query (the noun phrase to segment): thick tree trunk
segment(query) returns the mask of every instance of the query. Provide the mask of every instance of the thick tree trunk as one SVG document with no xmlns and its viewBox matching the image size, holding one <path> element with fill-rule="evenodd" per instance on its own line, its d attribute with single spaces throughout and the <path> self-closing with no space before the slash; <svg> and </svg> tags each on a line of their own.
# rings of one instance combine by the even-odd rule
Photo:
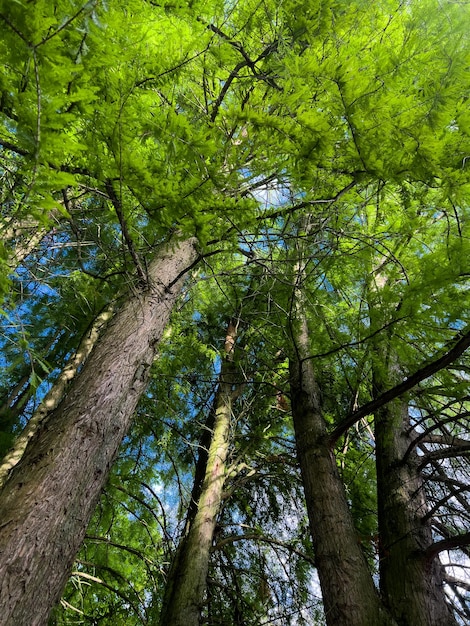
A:
<svg viewBox="0 0 470 626">
<path fill-rule="evenodd" d="M 375 414 L 375 432 L 378 502 L 380 585 L 384 602 L 399 625 L 407 626 L 456 626 L 456 622 L 447 604 L 443 586 L 442 568 L 437 557 L 431 560 L 426 557 L 426 550 L 433 544 L 432 529 L 423 520 L 428 509 L 422 480 L 418 470 L 419 460 L 414 452 L 405 456 L 412 443 L 412 432 L 409 421 L 407 401 L 397 400 L 385 406 Z M 385 381 L 376 369 L 374 380 L 374 393 L 378 395 L 385 390 Z M 393 385 L 393 373 L 389 372 L 388 387 Z"/>
<path fill-rule="evenodd" d="M 163 248 L 149 267 L 149 286 L 144 292 L 132 294 L 109 325 L 62 402 L 41 424 L 0 493 L 0 617 L 2 626 L 46 625 L 50 611 L 59 598 L 77 551 L 81 544 L 90 518 L 119 446 L 129 427 L 138 399 L 146 387 L 148 372 L 154 358 L 156 345 L 161 336 L 181 287 L 181 276 L 197 257 L 194 239 Z"/>
<path fill-rule="evenodd" d="M 0 465 L 0 489 L 6 480 L 9 473 L 21 458 L 29 441 L 33 436 L 43 419 L 58 406 L 62 399 L 67 387 L 75 377 L 79 369 L 88 357 L 97 341 L 102 327 L 112 317 L 112 311 L 109 307 L 97 317 L 82 339 L 76 352 L 70 359 L 34 413 L 21 433 L 16 439 L 13 447 L 5 456 Z"/>
<path fill-rule="evenodd" d="M 361 548 L 348 505 L 344 486 L 339 474 L 335 456 L 327 441 L 327 429 L 322 413 L 320 397 L 312 362 L 309 358 L 310 350 L 307 321 L 301 312 L 296 340 L 297 356 L 290 361 L 292 409 L 297 448 L 314 548 L 315 559 L 320 581 L 327 624 L 333 626 L 386 626 L 394 623 L 383 609 Z"/>
<path fill-rule="evenodd" d="M 217 519 L 221 506 L 226 469 L 226 459 L 229 446 L 229 436 L 231 420 L 234 377 L 233 352 L 237 327 L 231 321 L 227 330 L 225 345 L 225 356 L 222 366 L 219 385 L 215 399 L 213 432 L 207 456 L 203 453 L 202 460 L 206 464 L 202 487 L 196 484 L 193 493 L 198 499 L 197 510 L 191 507 L 188 514 L 187 533 L 182 539 L 175 556 L 169 575 L 160 621 L 161 626 L 199 626 L 205 597 L 210 553 Z"/>
</svg>

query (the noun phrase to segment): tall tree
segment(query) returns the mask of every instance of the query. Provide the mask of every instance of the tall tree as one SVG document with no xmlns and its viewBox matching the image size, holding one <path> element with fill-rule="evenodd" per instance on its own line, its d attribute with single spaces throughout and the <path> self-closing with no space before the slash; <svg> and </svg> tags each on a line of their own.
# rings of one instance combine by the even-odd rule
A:
<svg viewBox="0 0 470 626">
<path fill-rule="evenodd" d="M 84 536 L 89 519 L 122 439 L 127 430 L 138 400 L 147 383 L 148 374 L 158 344 L 175 301 L 180 293 L 183 276 L 197 256 L 193 240 L 175 244 L 174 249 L 164 248 L 149 267 L 149 287 L 129 299 L 109 326 L 64 400 L 40 427 L 30 442 L 22 458 L 3 487 L 0 509 L 2 523 L 0 546 L 2 579 L 1 598 L 4 624 L 14 624 L 30 620 L 33 615 L 36 624 L 45 622 L 65 583 L 71 565 Z M 17 565 L 20 558 L 28 563 L 28 599 L 20 582 L 26 573 Z M 80 486 L 82 474 L 88 475 L 87 483 Z M 37 598 L 41 589 L 41 603 Z"/>
<path fill-rule="evenodd" d="M 361 357 L 347 357 L 342 371 L 350 371 L 348 385 L 351 385 L 351 367 L 357 367 L 355 375 L 358 387 L 352 384 L 353 402 L 348 405 L 353 408 L 361 391 L 364 372 L 370 372 L 374 391 L 371 402 L 362 408 L 349 409 L 354 417 L 338 422 L 338 405 L 329 387 L 319 383 L 312 362 L 312 344 L 321 345 L 322 337 L 309 331 L 306 313 L 308 301 L 313 308 L 319 296 L 309 296 L 308 282 L 315 276 L 327 282 L 326 294 L 334 292 L 339 275 L 327 270 L 325 276 L 314 271 L 307 277 L 306 270 L 314 255 L 324 251 L 328 241 L 320 219 L 313 236 L 304 228 L 305 235 L 310 241 L 309 254 L 297 255 L 296 262 L 302 273 L 295 272 L 297 297 L 293 312 L 294 363 L 292 367 L 292 406 L 305 490 L 327 618 L 332 623 L 352 623 L 357 607 L 372 614 L 357 616 L 357 623 L 375 622 L 412 624 L 457 623 L 445 600 L 443 567 L 437 559 L 440 530 L 433 531 L 422 468 L 423 464 L 415 450 L 415 439 L 420 440 L 413 416 L 413 405 L 401 396 L 460 357 L 469 345 L 470 339 L 467 328 L 453 340 L 444 356 L 419 368 L 415 375 L 406 377 L 403 359 L 410 359 L 409 348 L 397 359 L 397 351 L 403 351 L 403 333 L 415 333 L 417 319 L 425 312 L 416 296 L 421 275 L 413 275 L 409 252 L 419 241 L 411 243 L 410 235 L 398 231 L 386 244 L 387 253 L 381 256 L 380 267 L 369 267 L 369 275 L 360 280 L 361 273 L 358 268 L 355 281 L 347 280 L 350 291 L 349 308 L 355 300 L 359 306 L 366 300 L 371 308 L 368 329 L 370 346 Z M 373 588 L 371 573 L 360 548 L 358 529 L 354 525 L 335 460 L 334 444 L 362 416 L 375 412 L 375 453 L 377 465 L 379 573 L 383 602 Z M 404 272 L 407 285 L 385 291 L 388 282 Z M 456 532 L 453 545 L 465 546 L 468 539 L 467 533 Z M 365 296 L 372 280 L 380 285 L 380 296 Z M 426 240 L 434 254 L 438 254 L 441 240 Z M 454 453 L 466 455 L 467 443 L 461 439 Z M 376 248 L 367 246 L 361 255 L 363 264 Z M 324 456 L 328 469 L 324 478 L 317 480 Z M 386 205 L 391 212 L 391 205 L 383 200 L 375 207 L 381 216 Z M 423 334 L 448 331 L 445 326 L 427 331 L 420 327 Z M 323 416 L 326 410 L 332 414 L 333 430 Z M 459 304 L 452 313 L 460 320 L 463 312 Z M 453 452 L 443 450 L 435 453 L 445 458 Z M 437 437 L 431 439 L 435 444 L 446 442 Z M 345 548 L 340 539 L 350 536 Z M 334 336 L 333 328 L 326 326 L 325 331 Z M 398 340 L 395 324 L 402 328 Z M 314 241 L 322 236 L 321 249 Z M 340 588 L 349 589 L 344 595 L 338 593 Z M 335 313 L 336 324 L 340 318 L 338 308 Z M 433 280 L 445 288 L 436 275 Z M 441 428 L 438 420 L 432 430 Z M 331 363 L 327 367 L 330 372 L 335 371 Z M 381 314 L 378 320 L 376 307 L 380 308 Z M 413 297 L 413 309 L 407 309 Z M 325 350 L 325 356 L 337 352 Z M 327 556 L 324 563 L 322 557 L 324 549 Z M 369 587 L 369 600 L 364 594 Z M 334 573 L 327 569 L 334 564 Z M 352 550 L 353 555 L 340 552 Z M 464 318 L 457 325 L 463 326 Z"/>
<path fill-rule="evenodd" d="M 32 438 L 0 497 L 0 545 L 16 532 L 9 505 L 20 482 L 34 512 L 36 479 L 50 485 L 60 461 L 79 494 L 90 494 L 81 527 L 63 561 L 68 568 L 108 470 L 75 465 L 82 449 L 78 445 L 62 456 L 61 434 L 48 424 L 69 424 L 62 437 L 73 436 L 74 409 L 84 405 L 92 425 L 81 445 L 97 451 L 103 432 L 93 421 L 109 400 L 117 414 L 103 417 L 110 443 L 107 468 L 129 423 L 138 394 L 124 392 L 152 360 L 154 330 L 139 334 L 142 362 L 129 360 L 112 346 L 113 366 L 127 377 L 122 388 L 100 394 L 95 385 L 110 380 L 96 365 L 128 307 L 174 301 L 181 273 L 195 262 L 194 235 L 207 270 L 209 256 L 223 251 L 247 281 L 256 271 L 265 275 L 262 325 L 254 325 L 250 353 L 254 388 L 272 388 L 277 418 L 289 410 L 287 378 L 277 378 L 275 362 L 291 356 L 292 407 L 298 425 L 314 422 L 312 441 L 300 449 L 305 477 L 312 468 L 304 460 L 315 451 L 335 498 L 317 492 L 307 498 L 326 605 L 344 613 L 351 602 L 358 620 L 429 620 L 430 607 L 444 596 L 436 588 L 447 578 L 456 594 L 450 601 L 457 616 L 466 615 L 465 587 L 445 576 L 437 560 L 441 551 L 466 550 L 468 511 L 464 474 L 468 445 L 468 399 L 466 395 L 468 320 L 465 281 L 468 274 L 468 64 L 467 7 L 462 3 L 382 1 L 378 3 L 244 1 L 234 4 L 193 2 L 176 7 L 142 0 L 82 3 L 41 1 L 31 4 L 0 2 L 2 74 L 0 84 L 1 227 L 9 238 L 0 250 L 0 288 L 5 297 L 4 345 L 7 365 L 1 387 L 6 399 L 5 442 L 21 429 L 99 311 L 121 293 L 122 308 L 61 403 Z M 209 590 L 207 619 L 228 610 L 234 621 L 260 619 L 261 613 L 226 590 L 231 586 L 251 596 L 243 569 L 257 575 L 264 593 L 252 594 L 252 605 L 262 603 L 283 585 L 265 580 L 276 569 L 248 543 L 264 524 L 273 530 L 277 501 L 290 498 L 286 483 L 297 470 L 276 461 L 277 471 L 261 479 L 263 462 L 251 450 L 262 444 L 263 455 L 278 458 L 268 443 L 269 407 L 259 401 L 240 437 L 256 470 L 253 482 L 246 467 L 228 487 L 238 498 L 222 508 L 220 518 L 255 525 L 256 531 L 217 537 L 208 570 L 225 591 L 221 602 Z M 407 593 L 421 595 L 421 608 L 405 607 L 391 578 L 404 562 Z M 172 289 L 159 293 L 155 271 L 166 242 L 165 258 L 181 259 L 181 267 L 158 279 Z M 384 516 L 393 501 L 414 537 L 408 542 Z M 352 472 L 358 455 L 376 455 L 380 446 L 384 454 L 376 470 Z M 304 250 L 299 287 L 292 299 L 292 252 Z M 341 523 L 326 538 L 315 520 L 340 511 Z M 415 486 L 412 497 L 394 501 L 390 489 L 409 477 Z M 75 534 L 74 510 L 64 497 L 59 516 L 68 511 L 64 528 Z M 36 595 L 57 599 L 64 571 L 45 592 L 37 588 Z M 384 281 L 372 298 L 369 275 L 379 268 Z M 332 545 L 342 566 L 328 573 L 328 546 Z M 244 484 L 255 499 L 269 501 L 260 514 L 250 506 Z M 190 474 L 182 454 L 174 471 L 183 483 Z M 389 448 L 389 420 L 399 426 L 398 444 Z M 343 574 L 352 596 L 333 598 Z M 57 451 L 39 459 L 35 451 L 49 440 Z M 354 562 L 364 595 L 359 598 L 348 561 Z M 42 238 L 22 236 L 26 224 L 34 224 Z M 279 431 L 292 444 L 290 424 L 281 422 Z M 383 597 L 379 599 L 372 581 L 379 571 Z M 190 419 L 180 429 L 199 440 Z M 414 540 L 424 556 L 409 559 Z M 20 540 L 31 542 L 39 525 Z M 423 573 L 429 565 L 433 573 L 425 583 Z M 31 564 L 41 556 L 31 548 Z M 119 423 L 119 438 L 109 424 Z M 219 267 L 215 280 L 229 271 Z"/>
<path fill-rule="evenodd" d="M 301 242 L 294 253 L 294 281 L 292 331 L 292 346 L 290 362 L 290 378 L 293 422 L 315 554 L 315 560 L 321 584 L 327 623 L 339 625 L 354 624 L 394 624 L 391 616 L 383 609 L 363 552 L 357 539 L 357 533 L 348 505 L 346 492 L 340 476 L 335 455 L 329 444 L 327 425 L 323 413 L 320 389 L 311 359 L 311 341 L 303 296 L 307 255 Z M 308 237 L 314 225 L 304 220 L 303 230 Z"/>
<path fill-rule="evenodd" d="M 108 308 L 100 313 L 79 344 L 78 348 L 47 393 L 21 433 L 15 440 L 15 444 L 2 461 L 0 467 L 0 487 L 4 482 L 12 468 L 18 463 L 28 443 L 44 418 L 55 409 L 63 397 L 67 386 L 76 375 L 89 355 L 98 339 L 101 329 L 112 316 L 112 311 Z"/>
<path fill-rule="evenodd" d="M 179 626 L 185 624 L 197 626 L 200 622 L 202 606 L 205 597 L 210 551 L 213 542 L 214 532 L 221 506 L 225 479 L 227 471 L 226 465 L 230 439 L 230 431 L 232 419 L 232 400 L 237 382 L 234 357 L 237 329 L 237 319 L 231 319 L 227 328 L 219 384 L 214 401 L 212 424 L 207 426 L 211 431 L 210 443 L 206 454 L 203 450 L 200 455 L 202 467 L 201 485 L 195 484 L 192 496 L 198 500 L 189 509 L 186 534 L 177 550 L 169 575 L 160 623 L 170 626 Z"/>
</svg>

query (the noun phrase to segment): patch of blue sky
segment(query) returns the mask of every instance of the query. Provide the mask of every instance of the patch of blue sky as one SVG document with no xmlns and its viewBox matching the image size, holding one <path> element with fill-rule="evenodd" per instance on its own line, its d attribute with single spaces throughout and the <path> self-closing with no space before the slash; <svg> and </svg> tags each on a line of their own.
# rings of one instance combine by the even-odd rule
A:
<svg viewBox="0 0 470 626">
<path fill-rule="evenodd" d="M 28 312 L 33 305 L 36 299 L 44 295 L 51 298 L 55 298 L 59 296 L 58 292 L 50 286 L 47 281 L 42 279 L 42 276 L 33 276 L 29 269 L 25 266 L 18 266 L 15 271 L 15 279 L 21 292 L 28 295 L 24 298 L 23 297 L 19 308 L 19 312 Z M 47 273 L 50 274 L 49 260 L 45 259 L 39 263 L 45 269 L 36 268 L 38 274 L 45 274 L 47 265 Z"/>
<path fill-rule="evenodd" d="M 260 185 L 253 188 L 250 193 L 255 200 L 265 208 L 276 208 L 288 204 L 292 199 L 292 193 L 289 185 L 277 178 L 264 182 L 262 177 L 260 177 Z M 256 179 L 252 183 L 256 183 Z"/>
</svg>

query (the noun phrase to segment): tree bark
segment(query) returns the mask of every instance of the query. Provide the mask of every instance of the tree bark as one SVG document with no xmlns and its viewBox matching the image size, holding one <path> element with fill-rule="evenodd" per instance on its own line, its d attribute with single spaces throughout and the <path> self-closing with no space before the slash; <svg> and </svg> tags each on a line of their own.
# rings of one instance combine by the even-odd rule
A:
<svg viewBox="0 0 470 626">
<path fill-rule="evenodd" d="M 419 470 L 419 460 L 415 452 L 407 453 L 412 445 L 413 431 L 410 426 L 408 405 L 405 399 L 390 402 L 375 413 L 375 430 L 378 506 L 380 586 L 384 602 L 398 623 L 405 626 L 456 626 L 456 622 L 446 601 L 442 568 L 438 558 L 428 558 L 427 552 L 433 543 L 432 528 L 424 519 L 428 509 L 423 483 Z M 376 367 L 373 374 L 374 395 L 378 396 L 393 383 L 395 377 L 392 368 L 384 369 L 385 375 Z"/>
<path fill-rule="evenodd" d="M 0 223 L 0 229 L 2 232 L 2 242 L 8 245 L 9 257 L 6 264 L 10 271 L 14 271 L 37 247 L 53 227 L 47 227 L 43 225 L 36 220 L 30 219 L 16 221 L 12 218 L 6 223 Z M 45 217 L 48 222 L 58 221 L 60 214 L 56 209 L 51 211 L 45 211 Z"/>
<path fill-rule="evenodd" d="M 133 293 L 113 319 L 59 406 L 44 420 L 29 443 L 21 460 L 13 470 L 0 493 L 0 613 L 2 626 L 44 625 L 65 584 L 76 553 L 82 542 L 90 518 L 120 444 L 129 427 L 137 403 L 147 384 L 148 373 L 155 355 L 155 350 L 181 288 L 184 273 L 197 259 L 194 239 L 163 247 L 149 266 L 147 289 Z"/>
<path fill-rule="evenodd" d="M 315 559 L 321 585 L 326 621 L 329 626 L 391 626 L 394 622 L 383 608 L 375 587 L 352 520 L 343 483 L 339 474 L 335 455 L 328 442 L 327 429 L 322 413 L 320 395 L 312 362 L 308 357 L 310 353 L 309 336 L 306 317 L 300 312 L 299 329 L 295 334 L 297 357 L 290 360 L 292 410 L 296 441 L 314 549 Z"/>
<path fill-rule="evenodd" d="M 375 454 L 377 482 L 378 538 L 380 589 L 384 604 L 400 626 L 456 626 L 456 622 L 447 603 L 444 591 L 443 571 L 438 558 L 428 559 L 427 551 L 433 543 L 432 529 L 425 517 L 428 509 L 424 485 L 419 469 L 419 460 L 412 444 L 416 434 L 411 426 L 407 398 L 403 395 L 398 398 L 391 396 L 390 401 L 374 409 Z M 387 332 L 374 333 L 372 341 L 372 403 L 380 398 L 385 398 L 387 391 L 400 384 L 404 385 L 409 379 L 405 381 L 394 344 L 393 330 L 389 327 Z M 368 280 L 368 306 L 371 332 L 382 327 L 384 320 L 380 305 L 381 290 L 387 285 L 388 278 L 383 269 L 383 260 L 373 260 Z M 441 360 L 444 365 L 460 342 L 456 343 L 450 352 L 421 370 L 429 370 L 431 375 Z M 464 350 L 468 338 L 464 334 L 463 341 Z"/>
<path fill-rule="evenodd" d="M 220 381 L 215 400 L 214 411 L 215 415 L 212 436 L 207 456 L 202 450 L 202 460 L 206 462 L 204 477 L 201 489 L 196 483 L 192 494 L 198 494 L 197 510 L 191 507 L 188 514 L 187 533 L 182 539 L 177 551 L 169 574 L 160 621 L 161 626 L 199 626 L 205 597 L 209 561 L 214 532 L 222 500 L 226 469 L 226 461 L 230 440 L 229 436 L 231 423 L 234 376 L 233 353 L 236 335 L 236 325 L 232 320 L 228 326 L 225 344 L 225 353 L 220 375 Z"/>
</svg>

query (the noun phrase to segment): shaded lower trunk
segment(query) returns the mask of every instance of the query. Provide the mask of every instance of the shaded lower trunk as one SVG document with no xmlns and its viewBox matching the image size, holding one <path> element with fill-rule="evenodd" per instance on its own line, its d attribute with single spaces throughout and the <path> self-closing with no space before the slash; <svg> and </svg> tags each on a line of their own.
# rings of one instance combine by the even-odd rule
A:
<svg viewBox="0 0 470 626">
<path fill-rule="evenodd" d="M 418 468 L 419 462 L 416 453 L 406 454 L 412 444 L 407 403 L 399 399 L 383 407 L 375 416 L 376 461 L 377 469 L 380 586 L 384 601 L 400 626 L 456 626 L 456 622 L 447 604 L 443 584 L 443 572 L 438 558 L 431 559 L 426 556 L 426 551 L 433 543 L 431 527 L 423 521 L 428 509 L 422 480 Z M 376 378 L 375 392 L 380 394 L 380 386 Z"/>
<path fill-rule="evenodd" d="M 335 456 L 328 442 L 326 425 L 322 413 L 319 390 L 317 386 L 313 364 L 309 358 L 310 350 L 307 322 L 303 314 L 296 340 L 298 355 L 290 363 L 292 410 L 296 441 L 315 555 L 315 562 L 319 575 L 327 624 L 331 626 L 386 626 L 394 623 L 383 609 L 355 530 L 343 483 L 340 477 Z"/>
<path fill-rule="evenodd" d="M 76 553 L 82 542 L 90 518 L 120 444 L 129 427 L 137 403 L 147 384 L 148 372 L 154 358 L 156 348 L 182 285 L 181 276 L 197 257 L 193 239 L 163 248 L 149 266 L 149 281 L 147 290 L 131 295 L 111 322 L 62 402 L 41 424 L 0 493 L 0 613 L 2 626 L 44 625 L 65 584 Z"/>
<path fill-rule="evenodd" d="M 189 508 L 185 534 L 177 550 L 169 573 L 160 621 L 161 626 L 198 626 L 201 622 L 201 614 L 205 600 L 210 553 L 217 520 L 221 505 L 226 471 L 226 461 L 229 444 L 234 376 L 233 353 L 236 331 L 235 323 L 231 322 L 228 327 L 225 345 L 225 354 L 221 369 L 220 380 L 214 404 L 213 429 L 208 452 L 201 451 L 192 495 L 194 499 Z M 200 478 L 203 474 L 202 485 Z"/>
</svg>

